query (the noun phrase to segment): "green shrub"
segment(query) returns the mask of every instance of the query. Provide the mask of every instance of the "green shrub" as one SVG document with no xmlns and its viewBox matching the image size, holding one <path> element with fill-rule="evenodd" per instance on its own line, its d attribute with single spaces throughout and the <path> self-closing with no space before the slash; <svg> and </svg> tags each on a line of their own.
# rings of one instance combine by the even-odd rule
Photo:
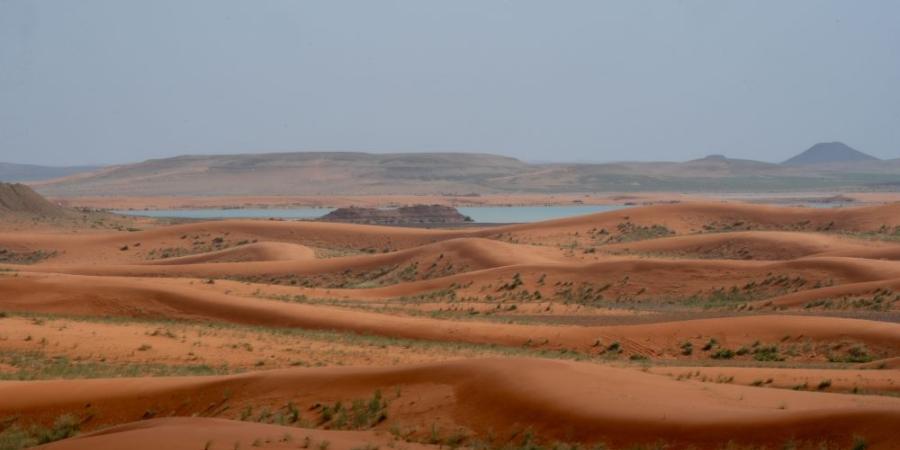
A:
<svg viewBox="0 0 900 450">
<path fill-rule="evenodd" d="M 338 401 L 332 405 L 323 406 L 320 414 L 322 423 L 327 423 L 334 429 L 346 429 L 357 430 L 370 428 L 385 420 L 387 417 L 386 411 L 387 403 L 383 398 L 379 389 L 374 394 L 372 398 L 367 401 L 358 399 L 351 402 L 349 407 Z"/>
<path fill-rule="evenodd" d="M 723 348 L 721 348 L 712 354 L 712 358 L 717 359 L 729 359 L 733 358 L 735 354 L 732 350 Z"/>
<path fill-rule="evenodd" d="M 754 360 L 763 362 L 766 361 L 782 361 L 785 359 L 779 356 L 779 350 L 777 346 L 773 345 L 771 346 L 762 346 L 758 347 L 753 350 L 753 356 Z"/>
<path fill-rule="evenodd" d="M 0 433 L 0 450 L 17 450 L 53 442 L 71 437 L 77 434 L 80 427 L 80 422 L 78 418 L 67 414 L 58 417 L 49 428 L 38 425 L 35 425 L 28 428 L 24 428 L 14 425 L 1 432 Z"/>
</svg>

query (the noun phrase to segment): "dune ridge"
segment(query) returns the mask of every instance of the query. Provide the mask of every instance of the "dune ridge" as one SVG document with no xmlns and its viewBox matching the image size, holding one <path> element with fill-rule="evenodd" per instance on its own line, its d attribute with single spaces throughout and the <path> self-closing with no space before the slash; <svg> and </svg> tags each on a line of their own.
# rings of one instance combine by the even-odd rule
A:
<svg viewBox="0 0 900 450">
<path fill-rule="evenodd" d="M 341 330 L 394 337 L 516 346 L 542 342 L 551 347 L 591 351 L 599 339 L 609 343 L 620 339 L 623 349 L 655 355 L 665 343 L 674 344 L 697 335 L 718 337 L 724 344 L 748 344 L 758 340 L 778 341 L 788 334 L 813 339 L 852 339 L 878 347 L 900 350 L 900 324 L 841 318 L 788 316 L 756 316 L 704 319 L 636 325 L 598 327 L 503 324 L 479 321 L 453 321 L 358 311 L 341 308 L 235 296 L 180 286 L 172 287 L 150 280 L 138 281 L 113 278 L 70 276 L 22 277 L 0 279 L 0 291 L 3 295 L 2 306 L 5 310 L 95 316 L 142 317 L 219 321 L 255 325 Z"/>
<path fill-rule="evenodd" d="M 429 416 L 483 434 L 489 429 L 505 434 L 528 428 L 540 436 L 579 442 L 603 441 L 615 445 L 630 442 L 666 442 L 676 448 L 689 444 L 703 449 L 728 440 L 743 443 L 769 443 L 792 439 L 847 442 L 849 433 L 862 433 L 872 445 L 888 445 L 897 442 L 893 427 L 900 418 L 900 400 L 889 398 L 787 391 L 730 385 L 711 385 L 610 367 L 556 361 L 504 360 L 471 360 L 393 368 L 299 369 L 219 377 L 122 380 L 52 381 L 0 384 L 6 402 L 2 410 L 37 417 L 49 409 L 81 409 L 88 401 L 92 410 L 136 421 L 150 406 L 163 413 L 174 409 L 180 416 L 192 409 L 179 399 L 188 391 L 205 416 L 218 416 L 223 404 L 282 404 L 290 400 L 300 405 L 368 395 L 377 389 L 388 392 L 396 385 L 404 388 L 382 427 L 410 418 L 402 405 L 405 394 L 420 399 Z M 430 396 L 426 393 L 449 389 L 450 396 Z M 224 390 L 234 393 L 226 399 L 221 398 Z"/>
<path fill-rule="evenodd" d="M 333 441 L 335 448 L 459 446 L 528 446 L 530 432 L 542 446 L 556 441 L 588 445 L 602 441 L 615 448 L 664 443 L 668 448 L 720 449 L 729 443 L 749 447 L 847 448 L 860 442 L 875 450 L 898 447 L 900 334 L 900 204 L 844 209 L 785 208 L 732 203 L 692 202 L 641 207 L 537 223 L 482 228 L 430 229 L 266 220 L 226 220 L 170 225 L 144 220 L 141 226 L 0 232 L 0 380 L 0 437 L 14 426 L 51 425 L 61 414 L 76 417 L 84 434 L 45 446 L 71 450 L 169 445 L 174 448 L 251 446 L 258 438 L 271 448 L 296 448 L 306 438 Z M 346 409 L 368 404 L 377 414 L 350 431 L 334 419 L 339 401 Z M 85 336 L 116 340 L 116 345 L 80 345 Z M 290 443 L 271 434 L 291 435 Z"/>
</svg>

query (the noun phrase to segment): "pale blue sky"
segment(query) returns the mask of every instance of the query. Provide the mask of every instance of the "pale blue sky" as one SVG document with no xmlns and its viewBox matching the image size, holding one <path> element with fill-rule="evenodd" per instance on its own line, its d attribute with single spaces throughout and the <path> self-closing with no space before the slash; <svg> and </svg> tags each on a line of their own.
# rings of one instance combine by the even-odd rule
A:
<svg viewBox="0 0 900 450">
<path fill-rule="evenodd" d="M 900 158 L 900 1 L 722 1 L 487 1 L 409 1 L 49 0 L 0 0 L 0 161 L 51 164 L 118 163 L 182 154 L 309 150 L 398 151 L 482 151 L 542 161 L 683 160 L 721 152 L 733 157 L 780 161 L 820 141 L 841 140 L 858 149 L 885 158 Z"/>
</svg>

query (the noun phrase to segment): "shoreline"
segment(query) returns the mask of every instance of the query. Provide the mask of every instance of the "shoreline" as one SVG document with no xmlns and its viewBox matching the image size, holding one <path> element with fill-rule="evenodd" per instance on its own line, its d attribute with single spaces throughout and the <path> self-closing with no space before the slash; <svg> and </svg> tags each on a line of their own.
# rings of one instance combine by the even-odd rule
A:
<svg viewBox="0 0 900 450">
<path fill-rule="evenodd" d="M 629 206 L 696 201 L 731 201 L 778 204 L 809 203 L 861 205 L 900 202 L 900 193 L 846 192 L 836 192 L 808 193 L 790 192 L 757 194 L 735 193 L 709 194 L 688 194 L 673 192 L 592 194 L 588 193 L 565 194 L 453 195 L 409 195 L 309 196 L 157 196 L 135 197 L 131 196 L 51 197 L 50 200 L 63 206 L 106 210 L 261 209 L 317 208 L 336 208 L 353 206 L 368 207 L 394 207 L 417 204 L 430 204 L 461 207 L 582 206 L 601 206 L 618 205 Z M 847 201 L 830 201 L 836 199 Z"/>
</svg>

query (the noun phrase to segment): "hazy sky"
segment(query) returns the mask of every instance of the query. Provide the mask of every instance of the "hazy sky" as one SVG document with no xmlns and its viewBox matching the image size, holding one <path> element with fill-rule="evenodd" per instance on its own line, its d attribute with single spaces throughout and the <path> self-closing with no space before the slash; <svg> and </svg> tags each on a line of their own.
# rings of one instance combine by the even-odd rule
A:
<svg viewBox="0 0 900 450">
<path fill-rule="evenodd" d="M 535 1 L 513 0 L 392 1 L 60 0 L 0 0 L 0 161 L 51 164 L 116 163 L 182 154 L 309 150 L 408 151 L 483 151 L 542 161 L 681 160 L 717 153 L 777 162 L 820 141 L 838 140 L 880 157 L 900 158 L 900 1 L 781 1 Z"/>
</svg>

